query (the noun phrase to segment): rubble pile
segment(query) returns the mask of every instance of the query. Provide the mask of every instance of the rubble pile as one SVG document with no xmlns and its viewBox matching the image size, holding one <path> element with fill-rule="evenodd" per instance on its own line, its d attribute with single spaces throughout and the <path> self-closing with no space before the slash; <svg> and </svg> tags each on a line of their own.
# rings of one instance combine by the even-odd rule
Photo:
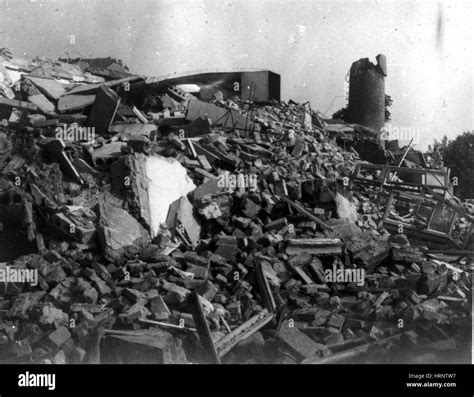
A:
<svg viewBox="0 0 474 397">
<path fill-rule="evenodd" d="M 0 53 L 0 173 L 0 362 L 71 363 L 203 363 L 304 363 L 469 361 L 471 334 L 472 209 L 450 196 L 441 185 L 436 193 L 423 183 L 409 182 L 402 172 L 384 167 L 368 173 L 359 167 L 364 162 L 351 144 L 352 140 L 378 142 L 371 128 L 325 119 L 306 104 L 277 101 L 255 103 L 215 92 L 204 100 L 176 85 L 170 87 L 130 73 L 123 65 L 110 58 L 69 62 L 17 58 L 4 48 Z M 434 210 L 449 219 L 430 229 Z"/>
</svg>

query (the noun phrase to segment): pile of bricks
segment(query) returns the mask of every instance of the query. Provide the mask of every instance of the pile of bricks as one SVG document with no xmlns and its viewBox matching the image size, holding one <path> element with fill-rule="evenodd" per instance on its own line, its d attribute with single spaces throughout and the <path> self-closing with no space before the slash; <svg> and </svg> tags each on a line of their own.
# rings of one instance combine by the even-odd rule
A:
<svg viewBox="0 0 474 397">
<path fill-rule="evenodd" d="M 470 359 L 472 283 L 472 243 L 431 250 L 429 234 L 413 238 L 401 230 L 388 231 L 384 222 L 389 212 L 386 199 L 375 199 L 389 187 L 367 187 L 353 182 L 356 165 L 363 163 L 356 151 L 339 142 L 342 135 L 356 137 L 363 127 L 328 121 L 305 105 L 292 102 L 244 103 L 237 97 L 225 98 L 217 93 L 206 102 L 176 87 L 160 89 L 159 83 L 149 83 L 151 93 L 141 102 L 132 96 L 134 84 L 147 84 L 142 77 L 131 75 L 124 67 L 103 68 L 72 65 L 36 59 L 22 64 L 22 75 L 0 99 L 1 115 L 6 114 L 0 133 L 0 240 L 17 246 L 0 260 L 0 363 L 50 363 L 143 362 L 156 363 L 261 363 L 432 362 Z M 146 159 L 155 157 L 166 158 L 183 167 L 195 187 L 170 204 L 166 221 L 153 233 L 152 204 L 147 193 Z M 3 54 L 5 68 L 19 70 L 19 59 Z M 471 233 L 472 223 L 466 206 L 461 223 Z M 29 282 L 13 278 L 22 270 L 33 277 Z"/>
</svg>

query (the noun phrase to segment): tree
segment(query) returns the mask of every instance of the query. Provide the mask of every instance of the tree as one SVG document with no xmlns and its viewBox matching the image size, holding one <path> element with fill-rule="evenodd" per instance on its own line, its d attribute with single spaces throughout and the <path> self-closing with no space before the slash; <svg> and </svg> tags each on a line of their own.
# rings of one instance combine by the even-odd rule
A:
<svg viewBox="0 0 474 397">
<path fill-rule="evenodd" d="M 427 149 L 431 152 L 438 152 L 442 155 L 444 155 L 444 153 L 448 145 L 449 140 L 448 139 L 446 135 L 444 135 L 441 140 L 442 141 L 438 141 L 435 137 L 434 141 L 433 146 L 429 145 Z"/>
<path fill-rule="evenodd" d="M 340 109 L 337 111 L 332 115 L 332 119 L 338 119 L 347 122 L 348 118 L 348 106 L 346 105 L 345 107 Z"/>
<path fill-rule="evenodd" d="M 385 121 L 387 122 L 391 121 L 391 115 L 390 108 L 393 103 L 393 101 L 389 95 L 385 94 Z"/>
<path fill-rule="evenodd" d="M 433 145 L 428 145 L 428 152 L 432 159 L 432 166 L 435 168 L 441 168 L 445 165 L 443 159 L 448 143 L 448 139 L 445 134 L 439 142 L 435 137 Z"/>
<path fill-rule="evenodd" d="M 438 146 L 443 158 L 445 166 L 449 167 L 451 170 L 451 181 L 456 182 L 457 177 L 457 187 L 455 182 L 454 191 L 456 195 L 464 199 L 474 198 L 474 131 L 466 132 L 456 137 L 457 138 L 449 142 L 446 136 L 438 143 Z M 434 145 L 437 144 L 436 139 Z"/>
</svg>

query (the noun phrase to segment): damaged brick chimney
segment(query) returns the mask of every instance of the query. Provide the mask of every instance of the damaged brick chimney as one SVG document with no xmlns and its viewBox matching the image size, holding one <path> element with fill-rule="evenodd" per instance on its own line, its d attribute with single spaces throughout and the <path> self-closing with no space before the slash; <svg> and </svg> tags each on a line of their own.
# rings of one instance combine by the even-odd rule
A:
<svg viewBox="0 0 474 397">
<path fill-rule="evenodd" d="M 352 64 L 350 71 L 349 106 L 349 122 L 360 124 L 373 129 L 379 132 L 384 125 L 385 121 L 385 76 L 387 76 L 386 59 L 385 55 L 379 54 L 376 58 L 377 64 L 375 65 L 367 58 L 362 58 Z"/>
</svg>

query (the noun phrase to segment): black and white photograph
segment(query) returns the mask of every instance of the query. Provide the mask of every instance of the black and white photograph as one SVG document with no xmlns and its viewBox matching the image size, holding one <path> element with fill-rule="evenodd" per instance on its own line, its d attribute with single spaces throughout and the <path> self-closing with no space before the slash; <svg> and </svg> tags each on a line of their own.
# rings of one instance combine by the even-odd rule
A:
<svg viewBox="0 0 474 397">
<path fill-rule="evenodd" d="M 256 377 L 264 394 L 263 380 L 275 382 L 282 376 L 298 384 L 333 382 L 327 390 L 354 390 L 342 374 L 367 379 L 357 390 L 379 381 L 378 391 L 461 393 L 474 391 L 469 378 L 460 375 L 472 368 L 472 277 L 474 266 L 474 27 L 474 2 L 465 0 L 0 0 L 0 380 L 0 393 L 97 391 L 91 377 L 107 378 L 119 391 L 121 374 L 157 382 L 176 375 L 175 389 L 214 378 L 235 377 L 242 393 L 253 388 L 244 379 Z M 328 380 L 337 367 L 339 381 Z"/>
</svg>

